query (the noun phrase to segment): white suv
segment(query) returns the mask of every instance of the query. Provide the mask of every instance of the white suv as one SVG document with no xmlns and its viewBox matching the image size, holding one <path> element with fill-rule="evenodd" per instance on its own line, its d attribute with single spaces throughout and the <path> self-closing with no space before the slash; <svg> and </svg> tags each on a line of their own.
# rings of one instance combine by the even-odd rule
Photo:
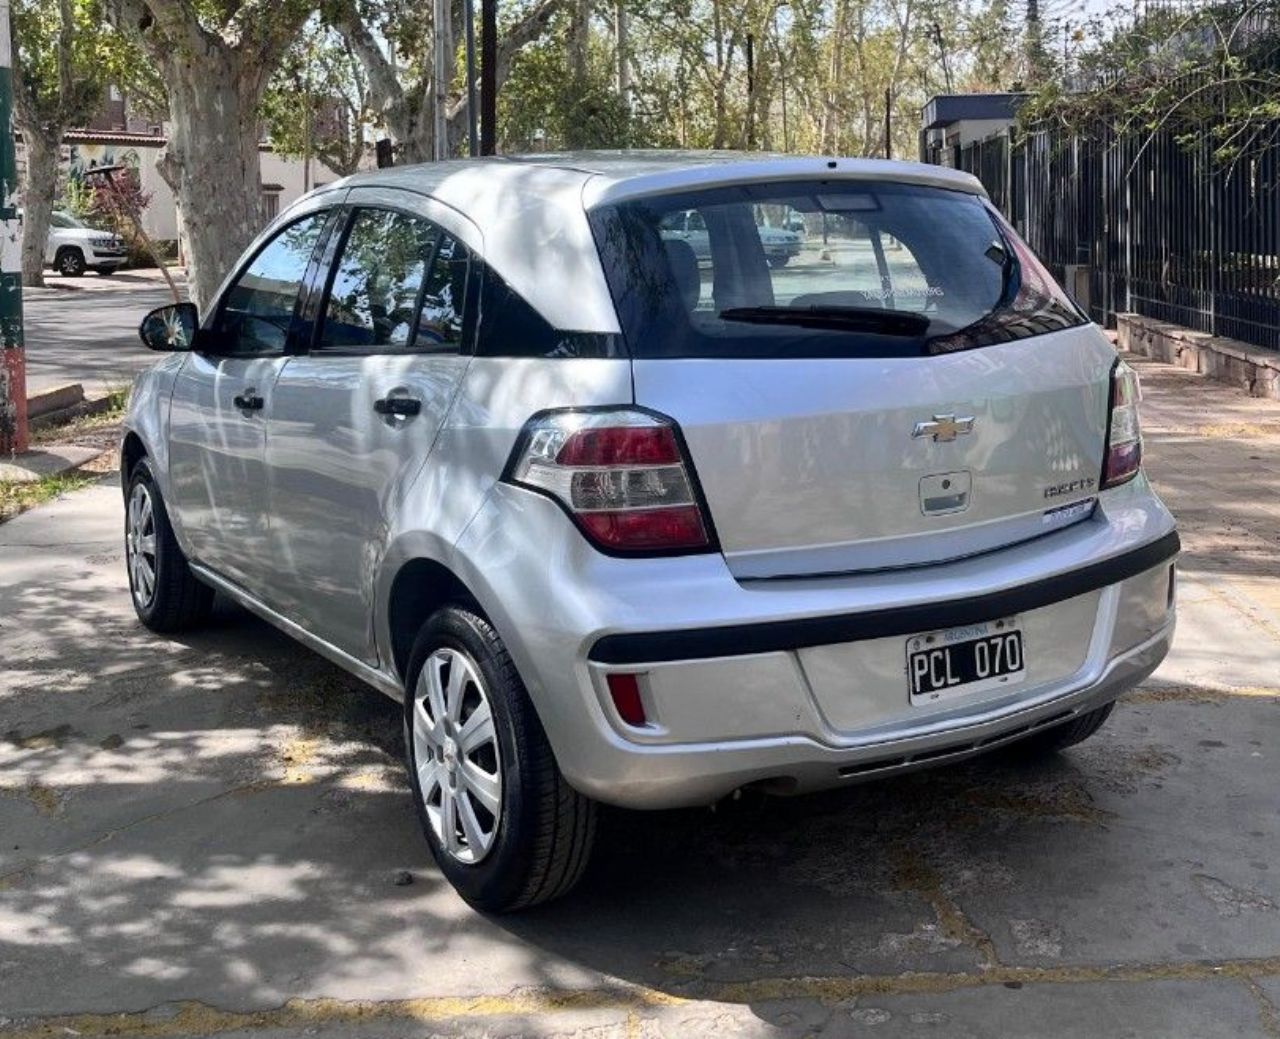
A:
<svg viewBox="0 0 1280 1039">
<path fill-rule="evenodd" d="M 122 454 L 129 580 L 138 617 L 164 632 L 201 621 L 215 589 L 403 703 L 410 779 L 427 838 L 444 873 L 471 903 L 496 911 L 530 905 L 568 891 L 586 864 L 598 801 L 640 809 L 709 804 L 744 787 L 786 796 L 960 759 L 1015 740 L 1046 753 L 1096 732 L 1117 698 L 1161 663 L 1174 632 L 1175 523 L 1142 475 L 1136 378 L 965 174 L 936 167 L 847 159 L 735 161 L 709 155 L 619 154 L 433 164 L 361 174 L 299 200 L 255 241 L 202 316 L 189 303 L 162 308 L 143 321 L 144 342 L 169 354 L 135 384 Z M 772 265 L 756 212 L 803 214 L 803 246 L 786 266 Z M 670 229 L 690 212 L 706 227 L 706 259 Z"/>
<path fill-rule="evenodd" d="M 127 250 L 124 242 L 118 235 L 90 227 L 68 213 L 56 211 L 52 213 L 44 260 L 46 266 L 53 266 L 62 276 L 73 277 L 82 275 L 89 269 L 105 276 L 112 274 L 127 262 Z"/>
</svg>

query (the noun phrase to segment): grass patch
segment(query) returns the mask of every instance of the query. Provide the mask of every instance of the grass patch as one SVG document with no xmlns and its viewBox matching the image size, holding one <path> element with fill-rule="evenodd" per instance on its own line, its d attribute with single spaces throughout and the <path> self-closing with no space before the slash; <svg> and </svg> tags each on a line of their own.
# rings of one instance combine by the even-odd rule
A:
<svg viewBox="0 0 1280 1039">
<path fill-rule="evenodd" d="M 72 470 L 65 473 L 49 476 L 34 482 L 10 482 L 0 481 L 0 524 L 5 522 L 22 512 L 64 494 L 85 487 L 100 478 L 101 474 Z"/>
</svg>

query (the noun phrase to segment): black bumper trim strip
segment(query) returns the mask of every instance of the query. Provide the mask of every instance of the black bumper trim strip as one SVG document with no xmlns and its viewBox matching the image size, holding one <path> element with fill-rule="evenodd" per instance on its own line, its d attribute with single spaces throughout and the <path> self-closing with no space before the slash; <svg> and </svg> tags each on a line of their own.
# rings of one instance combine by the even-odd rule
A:
<svg viewBox="0 0 1280 1039">
<path fill-rule="evenodd" d="M 590 661 L 612 665 L 637 664 L 755 654 L 913 634 L 976 623 L 1033 610 L 1123 581 L 1173 559 L 1180 552 L 1180 538 L 1175 530 L 1155 541 L 1114 557 L 1054 577 L 1002 591 L 971 598 L 837 615 L 716 627 L 607 635 L 597 640 L 589 654 Z"/>
</svg>

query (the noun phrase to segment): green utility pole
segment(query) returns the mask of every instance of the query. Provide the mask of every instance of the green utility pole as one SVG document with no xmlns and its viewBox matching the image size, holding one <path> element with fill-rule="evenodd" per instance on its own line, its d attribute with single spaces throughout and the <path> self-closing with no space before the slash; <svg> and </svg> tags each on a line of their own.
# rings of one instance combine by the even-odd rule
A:
<svg viewBox="0 0 1280 1039">
<path fill-rule="evenodd" d="M 28 444 L 27 413 L 23 333 L 21 271 L 21 228 L 14 201 L 17 186 L 16 151 L 12 113 L 13 89 L 9 0 L 0 0 L 0 356 L 0 454 L 10 454 L 26 451 Z"/>
</svg>

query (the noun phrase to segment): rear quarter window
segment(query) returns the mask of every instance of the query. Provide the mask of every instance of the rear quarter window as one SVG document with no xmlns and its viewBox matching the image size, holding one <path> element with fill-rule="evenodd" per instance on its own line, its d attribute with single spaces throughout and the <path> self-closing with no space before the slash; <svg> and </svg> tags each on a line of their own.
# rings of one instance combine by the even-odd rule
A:
<svg viewBox="0 0 1280 1039">
<path fill-rule="evenodd" d="M 594 358 L 626 357 L 626 352 L 621 337 L 614 334 L 578 331 L 554 327 L 538 311 L 534 305 L 515 290 L 492 267 L 484 266 L 481 272 L 480 315 L 476 343 L 476 355 L 493 357 Z"/>
</svg>

